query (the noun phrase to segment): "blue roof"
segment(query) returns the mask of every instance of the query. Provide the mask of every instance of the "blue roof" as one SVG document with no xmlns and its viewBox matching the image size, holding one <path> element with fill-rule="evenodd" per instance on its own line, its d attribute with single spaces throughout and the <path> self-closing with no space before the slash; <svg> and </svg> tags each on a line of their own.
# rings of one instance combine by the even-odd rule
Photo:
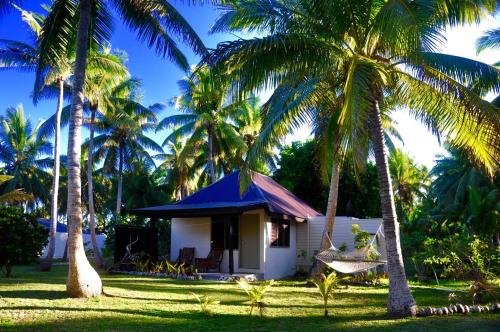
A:
<svg viewBox="0 0 500 332">
<path fill-rule="evenodd" d="M 306 219 L 322 215 L 313 209 L 304 202 L 269 177 L 258 173 L 253 173 L 252 182 L 247 191 L 241 196 L 240 191 L 239 170 L 224 177 L 218 181 L 200 190 L 188 197 L 174 204 L 131 210 L 132 214 L 148 216 L 168 217 L 183 216 L 210 215 L 216 213 L 224 214 L 235 213 L 240 213 L 244 211 L 259 208 L 265 208 L 271 213 L 279 214 L 297 218 Z"/>
<path fill-rule="evenodd" d="M 57 222 L 57 226 L 56 231 L 59 233 L 66 233 L 67 231 L 67 225 L 59 222 Z M 44 219 L 40 219 L 37 221 L 47 229 L 50 230 L 50 220 Z"/>
<path fill-rule="evenodd" d="M 67 227 L 67 225 L 63 223 L 57 222 L 57 226 L 56 231 L 58 233 L 66 233 L 68 232 Z M 38 219 L 38 222 L 50 231 L 50 220 L 46 219 Z M 87 229 L 83 229 L 82 233 L 83 232 L 84 234 L 88 234 L 91 232 Z"/>
</svg>

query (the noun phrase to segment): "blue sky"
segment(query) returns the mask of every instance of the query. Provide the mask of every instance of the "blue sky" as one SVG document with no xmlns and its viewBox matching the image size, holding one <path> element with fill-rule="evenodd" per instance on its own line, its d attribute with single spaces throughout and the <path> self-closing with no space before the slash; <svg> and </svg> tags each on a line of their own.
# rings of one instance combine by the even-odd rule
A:
<svg viewBox="0 0 500 332">
<path fill-rule="evenodd" d="M 142 80 L 144 93 L 143 101 L 145 105 L 161 102 L 165 103 L 178 93 L 176 82 L 184 76 L 183 72 L 170 62 L 157 56 L 154 51 L 149 49 L 142 43 L 138 41 L 134 33 L 129 31 L 119 20 L 115 18 L 115 28 L 112 40 L 113 49 L 125 50 L 128 55 L 128 67 L 133 76 Z M 55 110 L 57 100 L 48 100 L 42 101 L 35 107 L 30 98 L 34 77 L 32 73 L 5 71 L 0 71 L 0 114 L 4 114 L 7 107 L 22 103 L 26 112 L 34 122 L 48 118 Z M 431 167 L 434 162 L 435 155 L 443 152 L 438 143 L 436 138 L 431 136 L 425 128 L 401 111 L 394 115 L 405 143 L 403 148 L 412 154 L 417 161 Z M 475 40 L 486 30 L 500 25 L 500 15 L 485 21 L 479 26 L 472 26 L 457 28 L 446 33 L 447 41 L 441 52 L 477 59 L 487 63 L 491 63 L 500 60 L 500 54 L 491 51 L 476 55 L 474 45 Z M 234 38 L 230 35 L 209 35 L 208 31 L 218 15 L 214 8 L 208 6 L 200 7 L 177 5 L 180 11 L 191 24 L 209 48 L 215 48 L 218 42 Z M 21 20 L 19 11 L 12 11 L 0 20 L 0 39 L 28 40 L 27 28 Z M 306 139 L 309 134 L 309 128 L 305 127 L 286 138 L 287 142 Z M 25 1 L 24 9 L 42 12 L 40 5 L 49 1 Z M 199 60 L 190 50 L 179 43 L 180 48 L 185 52 L 191 64 L 196 64 Z M 62 138 L 62 152 L 66 153 L 67 133 L 67 128 L 64 128 Z M 166 132 L 151 136 L 161 144 Z M 169 105 L 160 117 L 171 114 L 176 111 Z M 82 136 L 86 137 L 88 133 L 84 131 Z"/>
</svg>

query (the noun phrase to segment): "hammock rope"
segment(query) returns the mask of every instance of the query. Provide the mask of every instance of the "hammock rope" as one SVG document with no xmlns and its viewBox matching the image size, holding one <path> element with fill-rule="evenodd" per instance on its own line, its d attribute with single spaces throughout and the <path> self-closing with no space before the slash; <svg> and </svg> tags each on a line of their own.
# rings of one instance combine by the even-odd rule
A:
<svg viewBox="0 0 500 332">
<path fill-rule="evenodd" d="M 349 252 L 343 252 L 334 246 L 326 231 L 324 235 L 330 243 L 330 248 L 321 252 L 315 256 L 316 258 L 331 268 L 339 272 L 347 274 L 352 274 L 372 269 L 380 265 L 387 264 L 384 260 L 371 259 L 368 257 L 373 256 L 380 257 L 380 253 L 373 247 L 373 243 L 377 235 L 375 235 L 370 243 L 367 247 L 359 249 L 355 249 Z M 381 226 L 380 227 L 376 234 L 379 233 Z"/>
</svg>

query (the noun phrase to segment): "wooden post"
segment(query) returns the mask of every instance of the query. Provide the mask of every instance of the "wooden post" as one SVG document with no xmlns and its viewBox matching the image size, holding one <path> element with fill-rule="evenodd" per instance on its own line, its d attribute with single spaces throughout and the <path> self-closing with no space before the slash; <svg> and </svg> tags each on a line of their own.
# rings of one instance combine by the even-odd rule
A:
<svg viewBox="0 0 500 332">
<path fill-rule="evenodd" d="M 229 241 L 228 246 L 229 258 L 228 256 L 229 264 L 229 272 L 231 275 L 234 274 L 234 262 L 233 243 L 233 221 L 235 217 L 231 217 L 226 219 L 226 223 L 228 223 L 229 229 Z"/>
</svg>

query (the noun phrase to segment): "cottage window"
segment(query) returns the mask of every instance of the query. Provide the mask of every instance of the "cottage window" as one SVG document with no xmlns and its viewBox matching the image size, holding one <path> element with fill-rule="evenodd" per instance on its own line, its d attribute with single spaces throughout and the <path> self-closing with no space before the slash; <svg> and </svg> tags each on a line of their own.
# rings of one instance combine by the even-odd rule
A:
<svg viewBox="0 0 500 332">
<path fill-rule="evenodd" d="M 277 218 L 271 218 L 271 247 L 290 247 L 290 221 Z"/>
</svg>

